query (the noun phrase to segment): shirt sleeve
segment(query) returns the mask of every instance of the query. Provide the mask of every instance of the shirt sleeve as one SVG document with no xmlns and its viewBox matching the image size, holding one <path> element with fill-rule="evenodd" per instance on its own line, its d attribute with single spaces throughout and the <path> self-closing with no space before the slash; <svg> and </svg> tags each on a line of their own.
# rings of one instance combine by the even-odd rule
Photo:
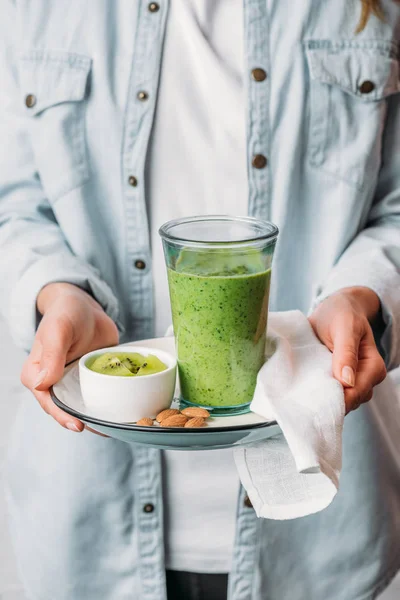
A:
<svg viewBox="0 0 400 600">
<path fill-rule="evenodd" d="M 400 362 L 400 93 L 389 98 L 386 124 L 383 136 L 382 163 L 376 189 L 375 198 L 368 216 L 365 228 L 356 237 L 342 255 L 330 273 L 322 288 L 322 292 L 315 300 L 313 308 L 329 295 L 345 287 L 364 286 L 373 290 L 380 298 L 382 310 L 382 326 L 377 340 L 389 369 L 399 366 Z"/>
<path fill-rule="evenodd" d="M 9 325 L 15 342 L 27 351 L 31 347 L 37 325 L 36 298 L 42 287 L 51 282 L 68 282 L 81 287 L 93 295 L 112 319 L 117 322 L 118 304 L 115 295 L 96 269 L 75 255 L 71 250 L 59 226 L 49 203 L 46 198 L 37 172 L 18 90 L 17 54 L 12 35 L 17 29 L 14 3 L 8 0 L 2 3 L 0 26 L 0 78 L 2 89 L 0 96 L 0 279 L 1 283 L 0 310 Z"/>
</svg>

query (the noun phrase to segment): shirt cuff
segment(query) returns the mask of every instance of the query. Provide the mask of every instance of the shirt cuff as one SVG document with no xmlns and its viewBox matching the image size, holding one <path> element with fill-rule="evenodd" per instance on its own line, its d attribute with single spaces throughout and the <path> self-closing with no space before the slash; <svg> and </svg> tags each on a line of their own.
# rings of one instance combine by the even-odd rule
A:
<svg viewBox="0 0 400 600">
<path fill-rule="evenodd" d="M 12 336 L 17 345 L 29 351 L 34 339 L 38 322 L 38 316 L 36 304 L 38 295 L 41 289 L 49 283 L 62 282 L 70 283 L 80 287 L 92 295 L 102 307 L 106 313 L 116 324 L 122 334 L 123 328 L 118 321 L 119 308 L 117 299 L 108 284 L 101 279 L 99 271 L 87 263 L 72 255 L 67 254 L 44 257 L 33 264 L 26 270 L 12 291 L 9 312 L 9 324 Z"/>
<path fill-rule="evenodd" d="M 380 299 L 381 305 L 381 312 L 380 327 L 374 327 L 375 340 L 389 370 L 400 365 L 400 276 L 395 267 L 388 267 L 386 262 L 384 266 L 381 260 L 368 257 L 368 266 L 366 270 L 365 257 L 360 256 L 352 257 L 352 264 L 345 267 L 337 266 L 333 268 L 327 280 L 313 302 L 311 312 L 326 298 L 341 289 L 351 287 L 366 287 L 374 291 Z"/>
</svg>

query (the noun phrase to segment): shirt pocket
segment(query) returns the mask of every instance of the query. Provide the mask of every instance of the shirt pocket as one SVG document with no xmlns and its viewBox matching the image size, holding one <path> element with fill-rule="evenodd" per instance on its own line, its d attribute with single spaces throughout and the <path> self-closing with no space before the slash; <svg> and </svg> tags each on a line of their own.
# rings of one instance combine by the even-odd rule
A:
<svg viewBox="0 0 400 600">
<path fill-rule="evenodd" d="M 374 181 L 379 171 L 381 159 L 381 141 L 387 109 L 386 99 L 400 90 L 398 55 L 398 47 L 395 43 L 373 40 L 354 41 L 350 40 L 337 42 L 310 40 L 305 43 L 310 77 L 310 92 L 308 156 L 311 165 L 360 189 Z"/>
<path fill-rule="evenodd" d="M 41 50 L 32 50 L 20 56 L 19 67 L 21 98 L 22 105 L 29 120 L 29 127 L 36 166 L 46 195 L 53 202 L 66 193 L 84 184 L 89 179 L 89 162 L 86 144 L 85 123 L 86 102 L 88 93 L 88 80 L 92 62 L 89 57 L 68 52 Z"/>
</svg>

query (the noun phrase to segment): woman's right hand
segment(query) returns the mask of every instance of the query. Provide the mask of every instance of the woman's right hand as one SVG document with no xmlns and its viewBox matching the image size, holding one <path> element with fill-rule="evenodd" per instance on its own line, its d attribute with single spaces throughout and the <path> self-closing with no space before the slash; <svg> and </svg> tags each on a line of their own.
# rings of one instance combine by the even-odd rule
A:
<svg viewBox="0 0 400 600">
<path fill-rule="evenodd" d="M 62 426 L 72 431 L 81 432 L 85 427 L 83 423 L 64 412 L 52 402 L 48 388 L 61 379 L 66 364 L 88 352 L 103 347 L 112 346 L 118 343 L 118 331 L 116 325 L 106 314 L 100 305 L 82 289 L 67 283 L 52 283 L 44 287 L 38 295 L 37 308 L 43 316 L 37 331 L 31 352 L 24 365 L 21 376 L 22 383 L 31 390 L 45 412 L 51 416 Z"/>
</svg>

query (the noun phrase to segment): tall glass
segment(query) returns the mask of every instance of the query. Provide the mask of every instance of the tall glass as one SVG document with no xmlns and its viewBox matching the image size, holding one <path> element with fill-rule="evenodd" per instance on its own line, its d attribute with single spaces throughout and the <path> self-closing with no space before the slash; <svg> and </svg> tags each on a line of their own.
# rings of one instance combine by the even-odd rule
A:
<svg viewBox="0 0 400 600">
<path fill-rule="evenodd" d="M 272 259 L 279 229 L 271 223 L 247 217 L 211 216 L 198 216 L 168 222 L 160 228 L 167 268 L 174 329 L 175 334 L 182 402 L 188 405 L 202 406 L 219 415 L 247 412 L 255 389 L 257 374 L 264 361 L 265 344 Z"/>
</svg>

